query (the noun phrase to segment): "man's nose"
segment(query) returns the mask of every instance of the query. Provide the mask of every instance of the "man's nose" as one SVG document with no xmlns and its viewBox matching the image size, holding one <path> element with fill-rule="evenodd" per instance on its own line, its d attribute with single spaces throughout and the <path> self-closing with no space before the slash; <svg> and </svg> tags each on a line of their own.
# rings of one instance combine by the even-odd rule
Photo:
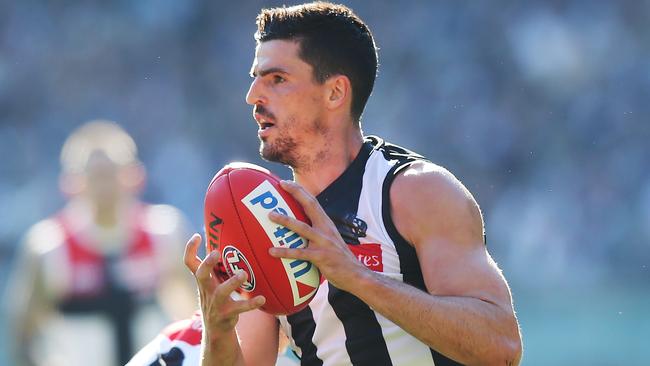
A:
<svg viewBox="0 0 650 366">
<path fill-rule="evenodd" d="M 263 103 L 264 99 L 262 91 L 260 78 L 255 77 L 252 81 L 246 96 L 246 100 L 247 104 L 252 105 L 259 104 Z"/>
</svg>

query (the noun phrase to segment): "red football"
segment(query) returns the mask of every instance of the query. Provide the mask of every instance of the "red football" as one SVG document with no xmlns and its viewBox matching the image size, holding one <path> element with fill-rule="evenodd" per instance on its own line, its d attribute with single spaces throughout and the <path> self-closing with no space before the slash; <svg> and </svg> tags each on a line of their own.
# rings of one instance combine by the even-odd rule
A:
<svg viewBox="0 0 650 366">
<path fill-rule="evenodd" d="M 241 293 L 249 297 L 264 295 L 267 301 L 261 310 L 277 315 L 294 313 L 305 307 L 315 294 L 320 282 L 320 274 L 317 268 L 308 261 L 273 257 L 268 254 L 268 250 L 271 246 L 298 248 L 305 247 L 306 240 L 287 228 L 271 221 L 268 217 L 269 212 L 274 211 L 290 216 L 307 223 L 309 222 L 300 204 L 287 192 L 280 187 L 278 178 L 262 167 L 246 163 L 232 163 L 227 165 L 214 176 L 206 192 L 204 213 L 206 234 L 207 251 L 218 250 L 221 254 L 222 264 L 228 276 L 232 276 L 239 270 L 244 270 L 248 275 L 248 280 L 241 287 Z"/>
</svg>

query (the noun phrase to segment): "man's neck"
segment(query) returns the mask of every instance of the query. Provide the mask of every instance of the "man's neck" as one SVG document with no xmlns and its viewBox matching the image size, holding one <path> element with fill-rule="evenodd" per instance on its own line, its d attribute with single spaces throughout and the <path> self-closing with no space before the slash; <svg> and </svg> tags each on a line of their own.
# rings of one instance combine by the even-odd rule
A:
<svg viewBox="0 0 650 366">
<path fill-rule="evenodd" d="M 315 196 L 319 194 L 339 177 L 345 171 L 358 155 L 363 144 L 363 136 L 361 131 L 356 129 L 354 133 L 347 134 L 347 138 L 342 138 L 337 141 L 331 141 L 331 146 L 326 158 L 321 161 L 311 169 L 305 170 L 298 168 L 293 169 L 294 180 L 304 187 L 310 193 Z"/>
</svg>

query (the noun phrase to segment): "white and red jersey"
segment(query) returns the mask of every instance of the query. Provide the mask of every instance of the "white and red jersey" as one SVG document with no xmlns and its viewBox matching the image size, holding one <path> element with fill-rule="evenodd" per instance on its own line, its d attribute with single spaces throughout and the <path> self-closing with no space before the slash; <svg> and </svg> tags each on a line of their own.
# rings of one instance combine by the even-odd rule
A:
<svg viewBox="0 0 650 366">
<path fill-rule="evenodd" d="M 200 312 L 197 311 L 192 318 L 176 322 L 168 326 L 148 344 L 139 351 L 125 366 L 199 366 L 201 353 L 202 321 Z M 284 353 L 279 355 L 276 361 L 276 366 L 297 366 L 298 362 L 294 356 Z"/>
<path fill-rule="evenodd" d="M 125 366 L 200 366 L 202 327 L 201 315 L 198 311 L 191 318 L 173 323 L 166 328 L 148 344 L 139 351 Z"/>
<path fill-rule="evenodd" d="M 66 270 L 68 274 L 67 284 L 62 295 L 63 301 L 101 296 L 110 282 L 143 299 L 152 297 L 159 282 L 161 269 L 157 259 L 152 236 L 146 222 L 149 212 L 153 208 L 146 206 L 138 206 L 131 215 L 133 224 L 129 229 L 129 235 L 124 238 L 124 244 L 112 251 L 102 251 L 98 245 L 95 238 L 84 236 L 75 230 L 74 219 L 64 213 L 59 214 L 53 219 L 58 225 L 63 235 L 62 243 L 64 250 L 64 256 L 67 263 Z"/>
<path fill-rule="evenodd" d="M 34 279 L 13 287 L 18 291 L 33 289 L 28 300 L 15 302 L 47 304 L 47 316 L 37 322 L 32 347 L 32 357 L 43 365 L 52 366 L 64 365 L 68 366 L 85 365 L 112 366 L 124 363 L 168 322 L 169 318 L 158 303 L 157 290 L 182 264 L 183 245 L 187 239 L 185 220 L 179 211 L 168 205 L 149 205 L 138 203 L 123 208 L 117 223 L 110 228 L 102 228 L 95 224 L 90 206 L 79 200 L 70 203 L 58 214 L 35 225 L 27 234 L 26 247 L 34 274 L 23 274 Z"/>
</svg>

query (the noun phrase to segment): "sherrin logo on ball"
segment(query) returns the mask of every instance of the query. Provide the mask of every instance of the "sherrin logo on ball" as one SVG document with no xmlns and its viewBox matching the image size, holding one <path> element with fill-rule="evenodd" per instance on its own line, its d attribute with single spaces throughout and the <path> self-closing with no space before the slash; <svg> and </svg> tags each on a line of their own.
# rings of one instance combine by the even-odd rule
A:
<svg viewBox="0 0 650 366">
<path fill-rule="evenodd" d="M 207 251 L 218 250 L 221 254 L 221 261 L 214 271 L 220 279 L 232 276 L 242 269 L 248 274 L 248 280 L 240 288 L 243 297 L 265 296 L 266 302 L 260 309 L 275 315 L 292 314 L 304 308 L 315 295 L 320 283 L 320 271 L 309 261 L 273 257 L 268 254 L 268 248 L 275 247 L 302 248 L 307 245 L 307 241 L 288 228 L 275 223 L 268 218 L 269 213 L 273 211 L 291 217 L 309 224 L 309 220 L 298 202 L 280 186 L 278 178 L 265 169 L 256 165 L 245 163 L 231 163 L 222 168 L 213 178 L 207 190 L 205 199 L 204 216 L 207 238 L 206 247 Z"/>
</svg>

